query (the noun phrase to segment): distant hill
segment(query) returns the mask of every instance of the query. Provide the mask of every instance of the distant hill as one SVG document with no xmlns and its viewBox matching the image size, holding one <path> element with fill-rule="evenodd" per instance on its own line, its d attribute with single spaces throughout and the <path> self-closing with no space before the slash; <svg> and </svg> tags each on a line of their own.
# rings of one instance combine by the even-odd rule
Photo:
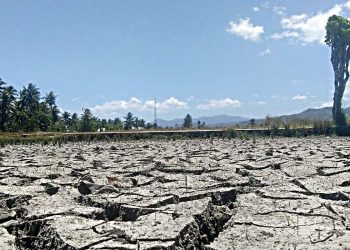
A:
<svg viewBox="0 0 350 250">
<path fill-rule="evenodd" d="M 318 120 L 332 120 L 332 107 L 326 107 L 324 108 L 318 108 L 320 109 L 315 108 L 311 108 L 296 114 L 278 116 L 274 117 L 276 118 L 280 118 L 282 121 L 287 122 L 291 122 L 289 121 L 300 119 L 313 121 Z M 344 109 L 346 116 L 350 118 L 350 107 Z M 255 124 L 259 124 L 265 121 L 263 120 L 265 119 L 257 119 Z M 241 123 L 239 124 L 241 125 L 245 125 L 249 123 L 245 121 Z"/>
<path fill-rule="evenodd" d="M 192 119 L 193 126 L 196 126 L 198 121 L 205 122 L 206 126 L 211 127 L 217 127 L 230 126 L 241 123 L 241 122 L 248 121 L 251 119 L 239 116 L 219 115 L 215 115 L 217 116 L 211 116 L 195 118 Z M 183 119 L 179 119 L 167 120 L 157 119 L 157 124 L 162 127 L 171 127 L 182 126 L 183 122 Z"/>
<path fill-rule="evenodd" d="M 250 118 L 247 118 L 239 116 L 220 115 L 212 116 L 193 118 L 193 126 L 196 127 L 198 120 L 205 123 L 207 127 L 222 127 L 233 126 L 237 124 L 241 125 L 245 125 L 249 124 Z M 323 108 L 315 109 L 317 108 L 311 108 L 296 114 L 277 116 L 275 117 L 281 118 L 283 122 L 288 122 L 297 119 L 305 119 L 313 121 L 316 120 L 332 120 L 332 107 L 327 107 Z M 157 124 L 162 127 L 171 127 L 182 126 L 183 122 L 183 119 L 179 119 L 167 120 L 158 119 Z M 350 107 L 344 109 L 346 116 L 350 118 Z M 265 119 L 256 119 L 256 124 L 262 123 Z"/>
<path fill-rule="evenodd" d="M 284 121 L 290 121 L 294 119 L 299 119 L 318 120 L 332 120 L 332 107 L 324 107 L 326 108 L 314 109 L 308 109 L 300 113 L 291 115 L 285 115 L 279 117 Z M 347 117 L 350 117 L 350 107 L 346 108 L 345 107 L 344 111 Z"/>
</svg>

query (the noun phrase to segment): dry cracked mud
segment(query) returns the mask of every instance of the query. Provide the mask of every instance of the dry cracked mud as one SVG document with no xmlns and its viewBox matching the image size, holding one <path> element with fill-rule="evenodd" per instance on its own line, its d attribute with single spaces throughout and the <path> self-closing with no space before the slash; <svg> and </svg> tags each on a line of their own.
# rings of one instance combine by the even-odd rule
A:
<svg viewBox="0 0 350 250">
<path fill-rule="evenodd" d="M 350 249 L 350 144 L 348 138 L 262 138 L 254 140 L 239 140 L 205 139 L 170 141 L 94 142 L 89 143 L 83 142 L 58 145 L 8 145 L 0 150 L 0 249 L 205 249 L 209 250 L 232 249 Z"/>
</svg>

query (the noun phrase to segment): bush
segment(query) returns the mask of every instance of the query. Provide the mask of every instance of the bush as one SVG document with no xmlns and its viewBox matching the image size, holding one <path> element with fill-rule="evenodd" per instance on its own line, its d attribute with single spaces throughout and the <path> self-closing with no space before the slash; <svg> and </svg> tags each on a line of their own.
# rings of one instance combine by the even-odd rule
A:
<svg viewBox="0 0 350 250">
<path fill-rule="evenodd" d="M 225 131 L 224 134 L 224 138 L 228 138 L 229 139 L 233 138 L 237 138 L 238 134 L 238 132 L 234 129 L 229 129 Z"/>
<path fill-rule="evenodd" d="M 334 134 L 335 131 L 333 122 L 329 121 L 315 121 L 313 125 L 313 134 L 318 135 L 329 135 Z"/>
</svg>

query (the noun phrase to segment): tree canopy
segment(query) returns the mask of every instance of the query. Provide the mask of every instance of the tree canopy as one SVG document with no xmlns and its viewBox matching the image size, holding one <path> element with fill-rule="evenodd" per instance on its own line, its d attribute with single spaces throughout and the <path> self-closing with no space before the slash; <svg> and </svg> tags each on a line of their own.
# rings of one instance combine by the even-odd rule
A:
<svg viewBox="0 0 350 250">
<path fill-rule="evenodd" d="M 350 21 L 347 19 L 341 16 L 334 15 L 330 17 L 329 18 L 326 27 L 326 32 L 325 43 L 330 46 L 334 47 L 341 46 L 345 46 L 349 44 L 350 40 Z"/>
</svg>

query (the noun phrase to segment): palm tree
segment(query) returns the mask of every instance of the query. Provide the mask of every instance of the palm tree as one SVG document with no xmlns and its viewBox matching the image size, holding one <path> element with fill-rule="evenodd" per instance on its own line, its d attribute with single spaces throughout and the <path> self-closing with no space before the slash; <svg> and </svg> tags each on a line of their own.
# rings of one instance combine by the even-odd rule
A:
<svg viewBox="0 0 350 250">
<path fill-rule="evenodd" d="M 6 124 L 9 123 L 10 119 L 13 115 L 15 111 L 15 107 L 16 97 L 17 92 L 16 89 L 15 90 L 13 86 L 3 87 L 1 94 L 0 92 L 0 130 L 4 131 L 6 128 Z M 0 81 L 1 83 L 1 78 Z"/>
<path fill-rule="evenodd" d="M 51 118 L 53 123 L 54 123 L 58 122 L 59 118 L 60 111 L 58 107 L 56 105 L 52 107 L 51 112 Z"/>
<path fill-rule="evenodd" d="M 85 108 L 87 109 L 83 109 L 83 113 L 81 117 L 81 131 L 84 132 L 89 132 L 93 131 L 93 122 L 94 118 L 90 110 L 91 109 Z"/>
<path fill-rule="evenodd" d="M 57 95 L 55 95 L 53 91 L 50 91 L 44 98 L 44 102 L 47 104 L 50 109 L 51 115 L 51 119 L 53 123 L 56 123 L 58 121 L 58 117 L 60 112 L 56 104 L 56 101 Z"/>
<path fill-rule="evenodd" d="M 69 112 L 65 111 L 66 112 L 63 112 L 62 116 L 64 123 L 66 127 L 66 128 L 70 128 L 72 124 L 71 114 Z"/>
<path fill-rule="evenodd" d="M 44 97 L 45 103 L 51 108 L 49 109 L 53 109 L 54 106 L 56 106 L 56 101 L 57 95 L 55 95 L 53 91 L 51 91 Z"/>
<path fill-rule="evenodd" d="M 77 113 L 73 113 L 71 117 L 71 126 L 72 130 L 78 131 L 79 129 L 79 118 Z"/>
<path fill-rule="evenodd" d="M 39 89 L 33 84 L 31 83 L 29 83 L 27 88 L 25 87 L 22 88 L 24 89 L 20 91 L 19 104 L 21 109 L 29 111 L 31 115 L 34 115 L 36 111 L 37 111 L 39 107 L 40 93 Z"/>
<path fill-rule="evenodd" d="M 135 122 L 135 126 L 138 128 L 145 128 L 146 126 L 146 121 L 143 119 L 136 118 L 134 124 Z"/>
<path fill-rule="evenodd" d="M 5 88 L 3 86 L 7 84 L 8 83 L 4 82 L 0 77 L 0 91 L 1 91 Z"/>
<path fill-rule="evenodd" d="M 134 126 L 135 119 L 134 115 L 130 112 L 128 112 L 125 118 L 124 116 L 124 120 L 125 119 L 123 123 L 124 123 L 124 128 L 125 130 L 129 130 L 132 129 L 133 125 Z"/>
</svg>

